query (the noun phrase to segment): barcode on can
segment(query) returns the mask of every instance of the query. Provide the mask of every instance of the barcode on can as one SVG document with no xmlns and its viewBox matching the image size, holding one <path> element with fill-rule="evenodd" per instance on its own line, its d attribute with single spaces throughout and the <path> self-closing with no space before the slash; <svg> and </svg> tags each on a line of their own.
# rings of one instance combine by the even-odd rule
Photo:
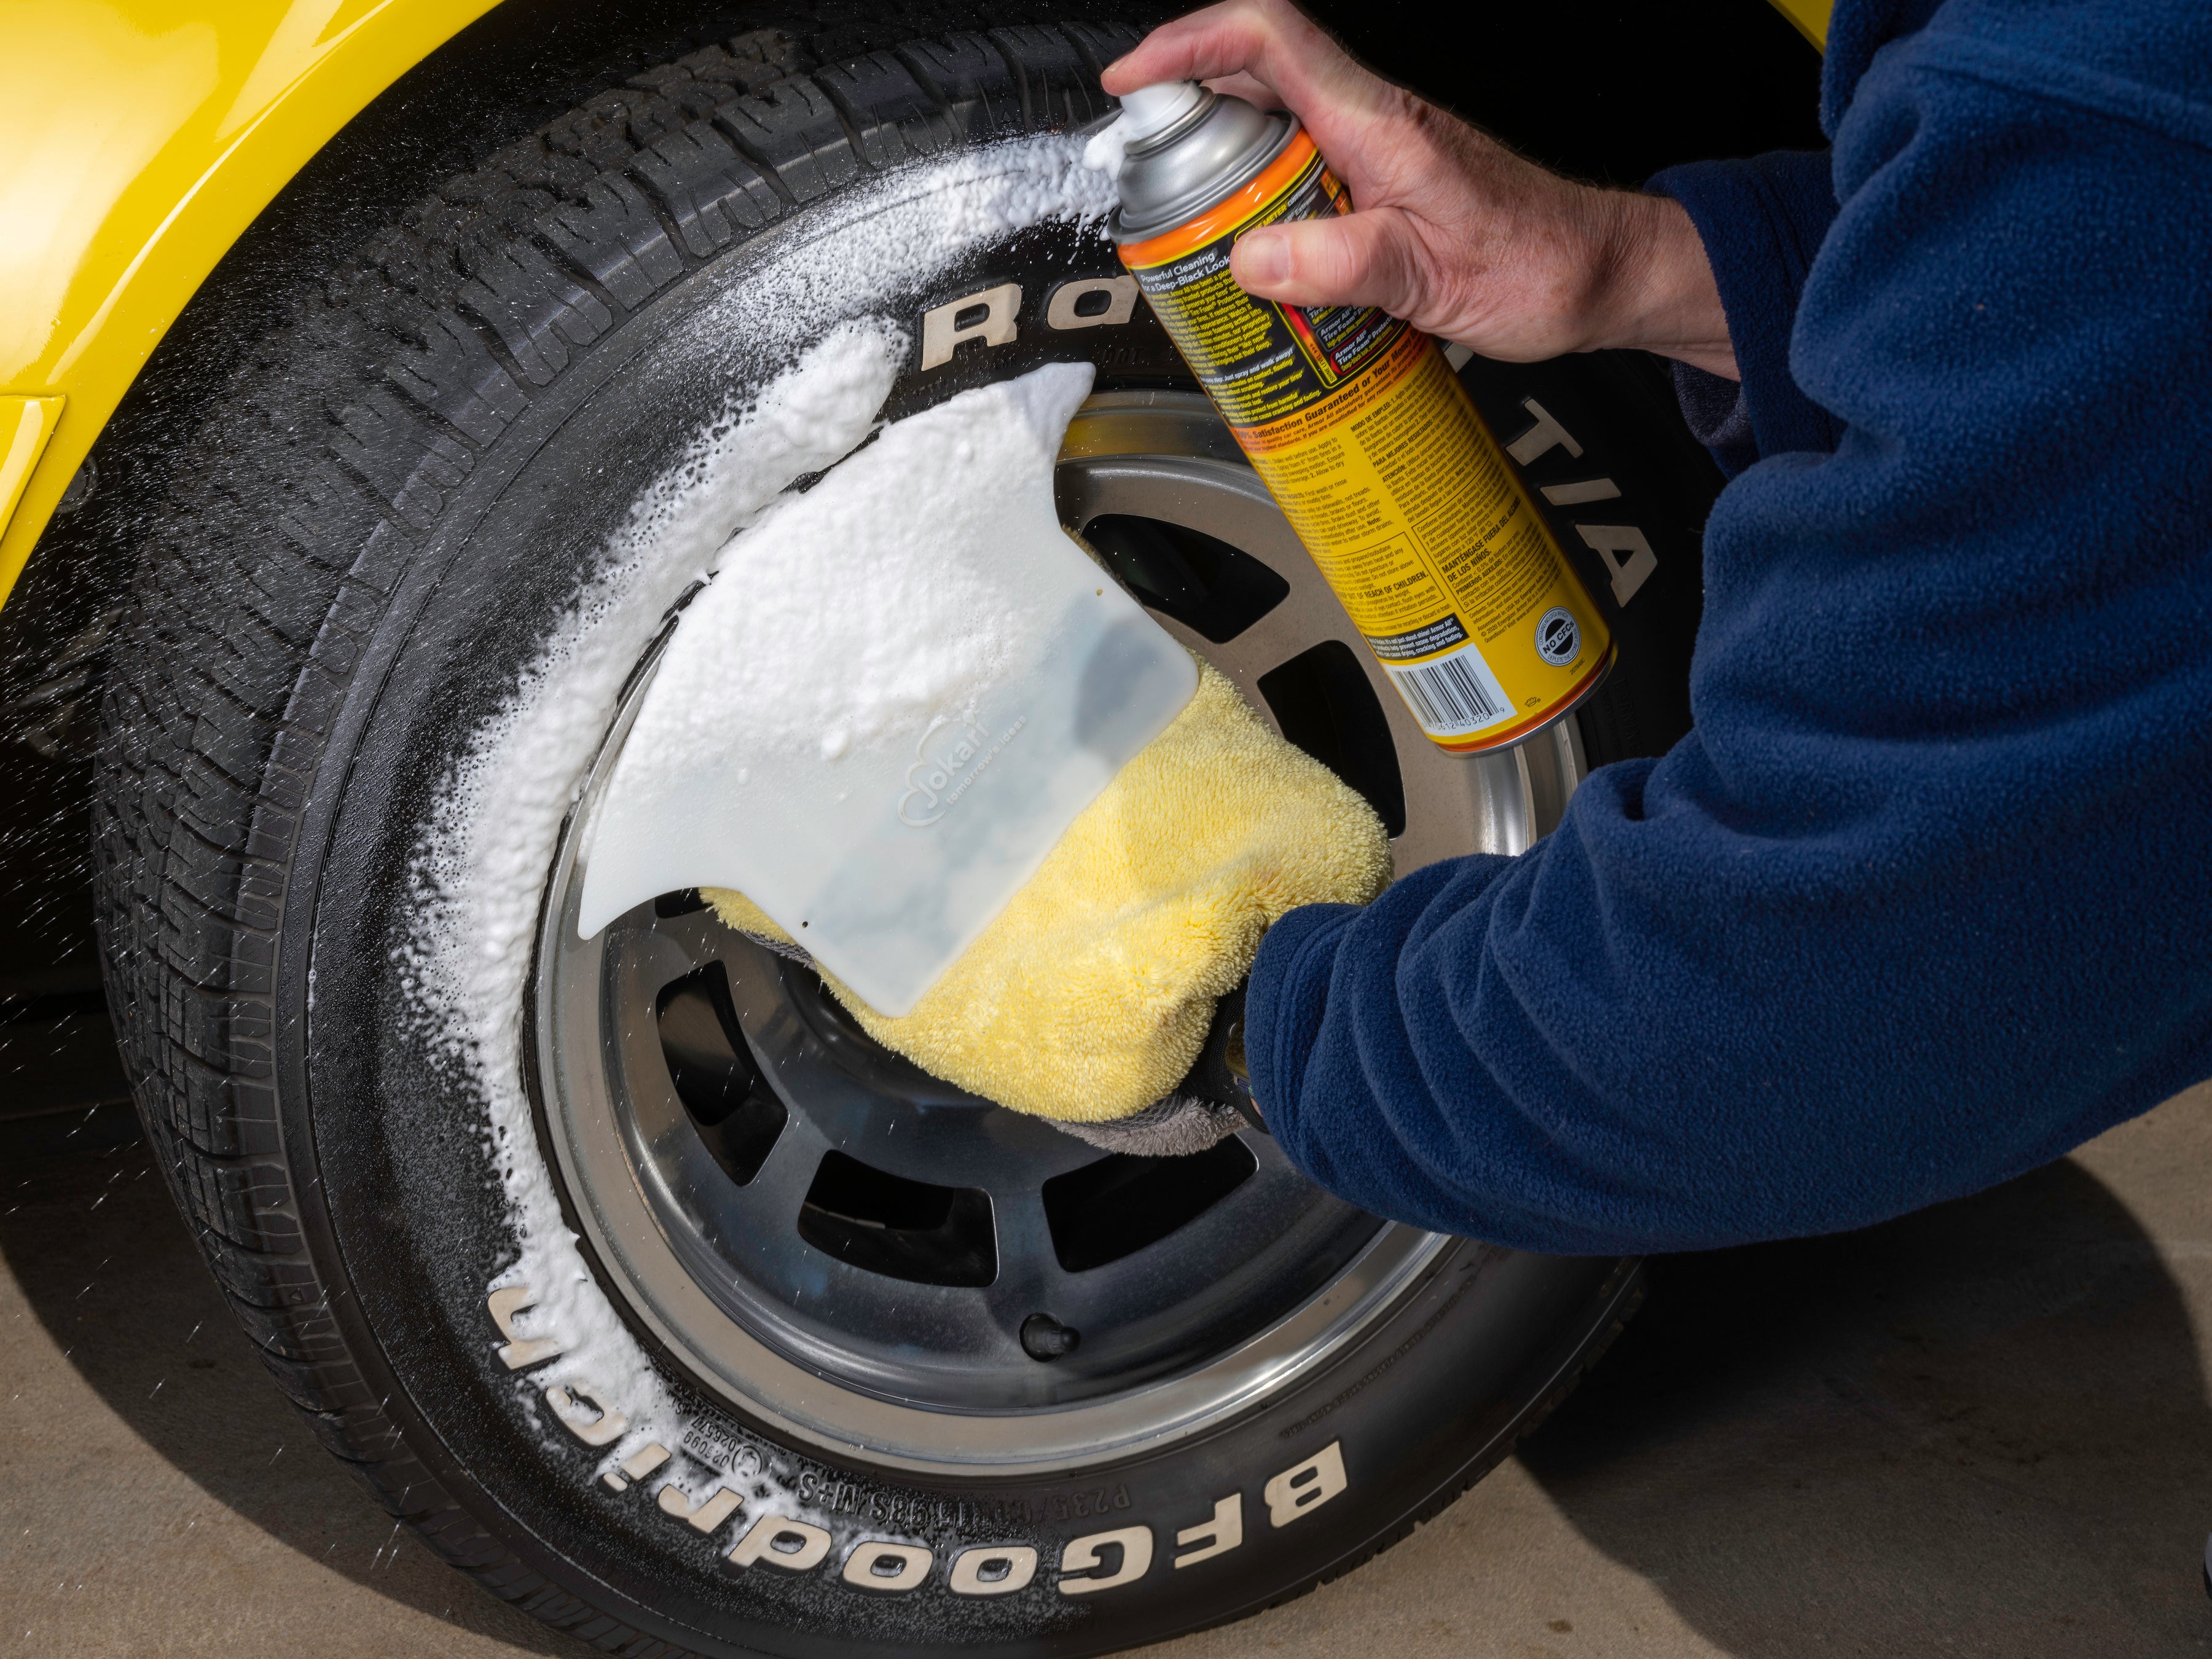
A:
<svg viewBox="0 0 2212 1659">
<path fill-rule="evenodd" d="M 1473 732 L 1497 723 L 1510 713 L 1510 705 L 1486 665 L 1472 648 L 1423 664 L 1409 665 L 1383 664 L 1423 728 L 1432 734 L 1452 735 Z"/>
</svg>

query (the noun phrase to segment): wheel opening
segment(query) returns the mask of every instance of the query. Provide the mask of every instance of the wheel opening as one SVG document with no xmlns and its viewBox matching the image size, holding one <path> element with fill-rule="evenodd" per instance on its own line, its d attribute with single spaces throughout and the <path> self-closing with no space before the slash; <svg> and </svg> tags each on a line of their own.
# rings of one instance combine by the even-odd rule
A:
<svg viewBox="0 0 2212 1659">
<path fill-rule="evenodd" d="M 876 1091 L 918 1104 L 987 1107 L 991 1103 L 931 1074 L 915 1063 L 875 1042 L 811 968 L 786 959 L 776 963 L 775 970 L 791 1005 L 842 1071 Z"/>
<path fill-rule="evenodd" d="M 914 1283 L 962 1288 L 988 1287 L 997 1277 L 995 1240 L 989 1196 L 981 1188 L 939 1186 L 880 1170 L 839 1152 L 825 1152 L 799 1215 L 798 1231 L 809 1245 L 855 1268 Z"/>
<path fill-rule="evenodd" d="M 671 920 L 705 909 L 708 904 L 698 888 L 694 887 L 661 895 L 653 901 L 654 914 L 657 919 Z"/>
<path fill-rule="evenodd" d="M 662 1050 L 675 1091 L 718 1165 L 740 1187 L 754 1180 L 787 1124 L 788 1110 L 767 1082 L 744 1037 L 737 1018 L 724 964 L 714 961 L 665 986 L 657 997 L 657 1024 Z"/>
<path fill-rule="evenodd" d="M 1371 683 L 1352 648 L 1340 640 L 1328 640 L 1311 647 L 1259 678 L 1255 684 L 1275 717 L 1285 738 L 1320 761 L 1370 802 L 1392 838 L 1403 834 L 1407 821 L 1404 787 L 1387 717 Z"/>
<path fill-rule="evenodd" d="M 1063 1269 L 1073 1273 L 1103 1267 L 1166 1238 L 1226 1196 L 1255 1171 L 1258 1159 L 1240 1138 L 1232 1134 L 1202 1152 L 1185 1157 L 1146 1158 L 1116 1153 L 1044 1182 L 1041 1192 L 1056 1257 Z"/>
<path fill-rule="evenodd" d="M 1224 542 L 1188 527 L 1133 515 L 1108 514 L 1093 519 L 1085 527 L 1083 536 L 1140 600 L 1215 643 L 1225 643 L 1247 629 L 1288 597 L 1289 584 L 1262 561 Z"/>
</svg>

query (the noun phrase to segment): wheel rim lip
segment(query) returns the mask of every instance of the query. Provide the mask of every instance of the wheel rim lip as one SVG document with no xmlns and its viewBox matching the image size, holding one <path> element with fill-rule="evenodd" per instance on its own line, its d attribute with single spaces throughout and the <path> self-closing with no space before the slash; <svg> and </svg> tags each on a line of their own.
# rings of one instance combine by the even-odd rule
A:
<svg viewBox="0 0 2212 1659">
<path fill-rule="evenodd" d="M 665 1235 L 636 1173 L 603 1066 L 580 1064 L 566 1036 L 596 1028 L 609 932 L 578 943 L 574 925 L 579 884 L 572 879 L 580 830 L 637 704 L 633 693 L 611 728 L 580 802 L 564 832 L 545 910 L 532 991 L 538 1079 L 555 1160 L 587 1241 L 620 1300 L 690 1374 L 747 1415 L 805 1444 L 917 1474 L 1048 1473 L 1137 1454 L 1198 1434 L 1245 1409 L 1359 1338 L 1433 1269 L 1450 1238 L 1384 1223 L 1331 1280 L 1264 1328 L 1182 1373 L 1073 1403 L 981 1411 L 908 1403 L 855 1388 L 799 1362 L 740 1323 L 696 1280 Z M 1200 463 L 1242 472 L 1236 491 L 1253 505 L 1269 505 L 1202 399 L 1174 393 L 1108 394 L 1094 398 L 1079 416 L 1121 412 L 1164 417 L 1185 434 L 1211 428 Z M 1466 771 L 1489 774 L 1492 793 L 1504 772 L 1495 763 Z M 1189 463 L 1188 447 L 1152 459 Z M 611 1166 L 627 1166 L 628 1180 L 608 1181 Z M 1190 641 L 1211 656 L 1221 648 Z M 1143 459 L 1125 447 L 1118 459 Z"/>
</svg>

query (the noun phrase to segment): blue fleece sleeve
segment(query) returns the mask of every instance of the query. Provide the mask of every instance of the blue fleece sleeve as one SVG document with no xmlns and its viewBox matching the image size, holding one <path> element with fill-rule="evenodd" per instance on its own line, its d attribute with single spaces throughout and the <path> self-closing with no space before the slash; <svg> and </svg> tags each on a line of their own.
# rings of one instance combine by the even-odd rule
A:
<svg viewBox="0 0 2212 1659">
<path fill-rule="evenodd" d="M 1816 253 L 1838 210 L 1828 153 L 1781 152 L 1745 160 L 1690 163 L 1655 174 L 1646 188 L 1679 201 L 1697 228 L 1718 287 L 1739 370 L 1749 431 L 1718 443 L 1703 433 L 1724 472 L 1733 477 L 1759 458 L 1791 452 L 1832 452 L 1841 433 L 1841 423 L 1805 394 L 1790 372 L 1789 347 L 1801 295 Z"/>
<path fill-rule="evenodd" d="M 2212 6 L 1952 0 L 1923 32 L 1873 51 L 1835 137 L 1839 213 L 1803 287 L 1790 362 L 1806 396 L 1843 423 L 1833 453 L 1780 453 L 1731 483 L 1708 522 L 1706 602 L 1692 680 L 1696 730 L 1664 758 L 1602 768 L 1577 792 L 1557 832 L 1519 859 L 1479 858 L 1416 872 L 1364 911 L 1295 912 L 1266 940 L 1255 970 L 1249 1038 L 1256 1093 L 1287 1156 L 1324 1183 L 1379 1213 L 1530 1249 L 1581 1253 L 1700 1248 L 1859 1225 L 2008 1178 L 2212 1073 Z"/>
</svg>

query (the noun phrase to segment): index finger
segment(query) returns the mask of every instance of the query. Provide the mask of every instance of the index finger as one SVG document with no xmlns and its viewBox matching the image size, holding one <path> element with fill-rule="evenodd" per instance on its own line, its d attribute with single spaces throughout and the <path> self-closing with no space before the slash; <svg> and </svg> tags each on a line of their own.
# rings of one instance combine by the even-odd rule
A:
<svg viewBox="0 0 2212 1659">
<path fill-rule="evenodd" d="M 1142 87 L 1174 80 L 1205 81 L 1249 71 L 1263 51 L 1256 23 L 1243 0 L 1225 0 L 1155 27 L 1135 48 L 1105 68 L 1101 77 L 1103 89 L 1116 97 Z"/>
<path fill-rule="evenodd" d="M 1115 96 L 1169 79 L 1224 82 L 1225 89 L 1245 96 L 1244 84 L 1253 83 L 1279 100 L 1317 131 L 1372 111 L 1385 85 L 1354 62 L 1330 37 L 1285 0 L 1224 0 L 1155 28 L 1139 45 L 1106 69 L 1101 79 L 1104 89 Z"/>
</svg>

